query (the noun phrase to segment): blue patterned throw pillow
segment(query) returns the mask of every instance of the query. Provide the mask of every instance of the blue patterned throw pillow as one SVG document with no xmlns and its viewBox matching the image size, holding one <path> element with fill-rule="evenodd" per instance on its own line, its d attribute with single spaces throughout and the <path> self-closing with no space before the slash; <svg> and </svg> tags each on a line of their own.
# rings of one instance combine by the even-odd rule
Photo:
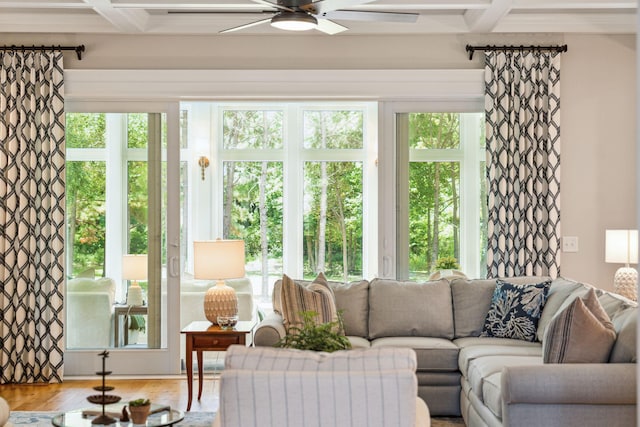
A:
<svg viewBox="0 0 640 427">
<path fill-rule="evenodd" d="M 487 315 L 481 336 L 488 337 L 509 338 L 533 342 L 535 341 L 538 324 L 548 294 L 551 281 L 549 280 L 535 284 L 514 285 L 498 278 L 489 311 Z"/>
</svg>

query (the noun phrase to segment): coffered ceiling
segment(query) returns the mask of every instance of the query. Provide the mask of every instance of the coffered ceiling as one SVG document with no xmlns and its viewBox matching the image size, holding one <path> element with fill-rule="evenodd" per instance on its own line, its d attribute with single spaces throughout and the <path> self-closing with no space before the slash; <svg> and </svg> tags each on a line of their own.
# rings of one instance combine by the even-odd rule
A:
<svg viewBox="0 0 640 427">
<path fill-rule="evenodd" d="M 637 0 L 370 0 L 324 0 L 325 5 L 331 3 L 339 5 L 341 10 L 418 14 L 414 22 L 382 22 L 332 18 L 333 22 L 347 28 L 342 34 L 440 34 L 487 33 L 636 33 Z M 239 30 L 233 34 L 253 34 L 276 35 L 285 32 L 268 25 L 268 20 L 280 10 L 260 0 L 0 0 L 0 32 L 11 33 L 89 33 L 134 34 L 217 34 L 223 30 L 263 20 L 265 25 L 255 25 Z M 279 0 L 289 7 L 305 0 Z M 323 34 L 313 30 L 299 34 Z"/>
</svg>

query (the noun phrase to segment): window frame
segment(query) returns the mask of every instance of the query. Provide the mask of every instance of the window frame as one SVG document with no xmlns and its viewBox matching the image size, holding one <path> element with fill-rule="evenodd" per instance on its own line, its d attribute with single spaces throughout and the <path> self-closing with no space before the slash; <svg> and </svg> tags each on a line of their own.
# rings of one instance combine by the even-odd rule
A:
<svg viewBox="0 0 640 427">
<path fill-rule="evenodd" d="M 209 206 L 211 219 L 205 226 L 189 220 L 188 235 L 212 239 L 222 236 L 222 208 L 215 209 L 223 205 L 223 161 L 268 161 L 283 162 L 284 185 L 283 190 L 283 222 L 288 226 L 283 242 L 283 272 L 292 277 L 303 278 L 303 197 L 304 193 L 303 176 L 305 162 L 334 161 L 361 162 L 363 167 L 363 278 L 374 278 L 376 273 L 377 247 L 375 236 L 377 220 L 377 131 L 377 102 L 334 101 L 232 102 L 199 101 L 182 103 L 180 108 L 195 112 L 196 105 L 209 106 L 211 123 L 207 126 L 202 115 L 192 125 L 199 126 L 200 135 L 196 139 L 200 146 L 183 149 L 182 161 L 195 163 L 200 154 L 210 158 L 210 166 L 205 173 L 207 184 L 201 185 L 191 197 L 200 201 L 199 206 Z M 223 135 L 222 118 L 225 110 L 277 110 L 283 112 L 283 147 L 279 149 L 226 149 L 222 147 Z M 304 134 L 303 123 L 304 111 L 329 111 L 356 110 L 363 112 L 363 149 L 308 149 L 303 146 Z M 206 147 L 206 141 L 212 141 L 213 148 Z M 187 262 L 186 271 L 190 273 L 192 268 Z M 190 120 L 188 134 L 193 134 Z M 199 114 L 207 114 L 205 106 Z M 194 180 L 194 173 L 189 173 L 190 179 Z M 190 208 L 193 213 L 196 208 Z"/>
<path fill-rule="evenodd" d="M 382 117 L 379 124 L 381 128 L 380 149 L 380 189 L 379 196 L 380 200 L 378 212 L 381 219 L 379 224 L 380 248 L 379 265 L 381 270 L 379 277 L 393 279 L 407 279 L 409 274 L 409 263 L 408 252 L 398 248 L 408 246 L 408 198 L 403 206 L 400 196 L 398 160 L 401 150 L 399 146 L 397 119 L 398 114 L 447 112 L 460 113 L 478 113 L 484 111 L 483 99 L 479 97 L 465 97 L 458 100 L 445 100 L 439 99 L 420 101 L 403 101 L 383 103 L 380 109 Z M 477 150 L 422 150 L 432 152 L 419 155 L 421 160 L 436 161 L 460 161 L 461 185 L 460 197 L 461 203 L 460 211 L 469 210 L 479 211 L 479 198 L 477 192 L 479 181 L 479 174 L 473 174 L 473 170 L 479 168 L 479 164 L 484 158 L 484 152 L 479 146 Z M 478 277 L 480 264 L 479 253 L 479 227 L 476 216 L 471 215 L 461 215 L 460 232 L 460 265 L 469 277 Z M 406 227 L 406 233 L 399 233 L 400 227 Z M 408 181 L 408 168 L 405 174 Z M 407 162 L 409 153 L 407 148 Z M 407 221 L 402 221 L 403 216 Z M 475 227 L 478 232 L 473 231 Z"/>
</svg>

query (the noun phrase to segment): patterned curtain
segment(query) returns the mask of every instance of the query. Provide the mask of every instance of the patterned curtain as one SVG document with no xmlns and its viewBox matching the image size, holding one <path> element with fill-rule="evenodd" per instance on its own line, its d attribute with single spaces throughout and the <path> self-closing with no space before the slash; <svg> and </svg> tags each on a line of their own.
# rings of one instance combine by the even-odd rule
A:
<svg viewBox="0 0 640 427">
<path fill-rule="evenodd" d="M 0 52 L 0 281 L 2 288 L 0 303 L 3 315 L 0 331 L 3 346 L 0 355 L 0 383 L 61 382 L 63 373 L 63 344 L 64 223 L 65 165 L 63 82 L 63 59 L 61 51 L 51 52 Z"/>
<path fill-rule="evenodd" d="M 560 53 L 535 51 L 486 51 L 485 74 L 486 92 L 485 96 L 488 196 L 488 227 L 487 274 L 489 278 L 525 275 L 546 275 L 557 278 L 560 271 Z"/>
</svg>

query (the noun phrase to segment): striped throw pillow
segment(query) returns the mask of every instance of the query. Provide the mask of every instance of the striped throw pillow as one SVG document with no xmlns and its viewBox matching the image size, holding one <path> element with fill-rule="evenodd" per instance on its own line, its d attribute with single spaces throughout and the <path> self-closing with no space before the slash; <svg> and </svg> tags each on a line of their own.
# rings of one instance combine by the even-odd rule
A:
<svg viewBox="0 0 640 427">
<path fill-rule="evenodd" d="M 315 280 L 306 287 L 301 284 L 297 283 L 286 275 L 283 276 L 281 287 L 281 306 L 284 326 L 288 331 L 291 326 L 301 326 L 303 322 L 302 312 L 311 311 L 317 312 L 316 323 L 320 324 L 335 321 L 337 320 L 337 312 L 334 295 L 323 273 L 319 273 Z"/>
<path fill-rule="evenodd" d="M 543 342 L 543 363 L 604 363 L 608 361 L 610 352 L 616 340 L 616 333 L 614 327 L 607 314 L 599 303 L 595 290 L 591 288 L 584 298 L 576 298 L 569 306 L 554 317 L 547 329 Z"/>
</svg>

